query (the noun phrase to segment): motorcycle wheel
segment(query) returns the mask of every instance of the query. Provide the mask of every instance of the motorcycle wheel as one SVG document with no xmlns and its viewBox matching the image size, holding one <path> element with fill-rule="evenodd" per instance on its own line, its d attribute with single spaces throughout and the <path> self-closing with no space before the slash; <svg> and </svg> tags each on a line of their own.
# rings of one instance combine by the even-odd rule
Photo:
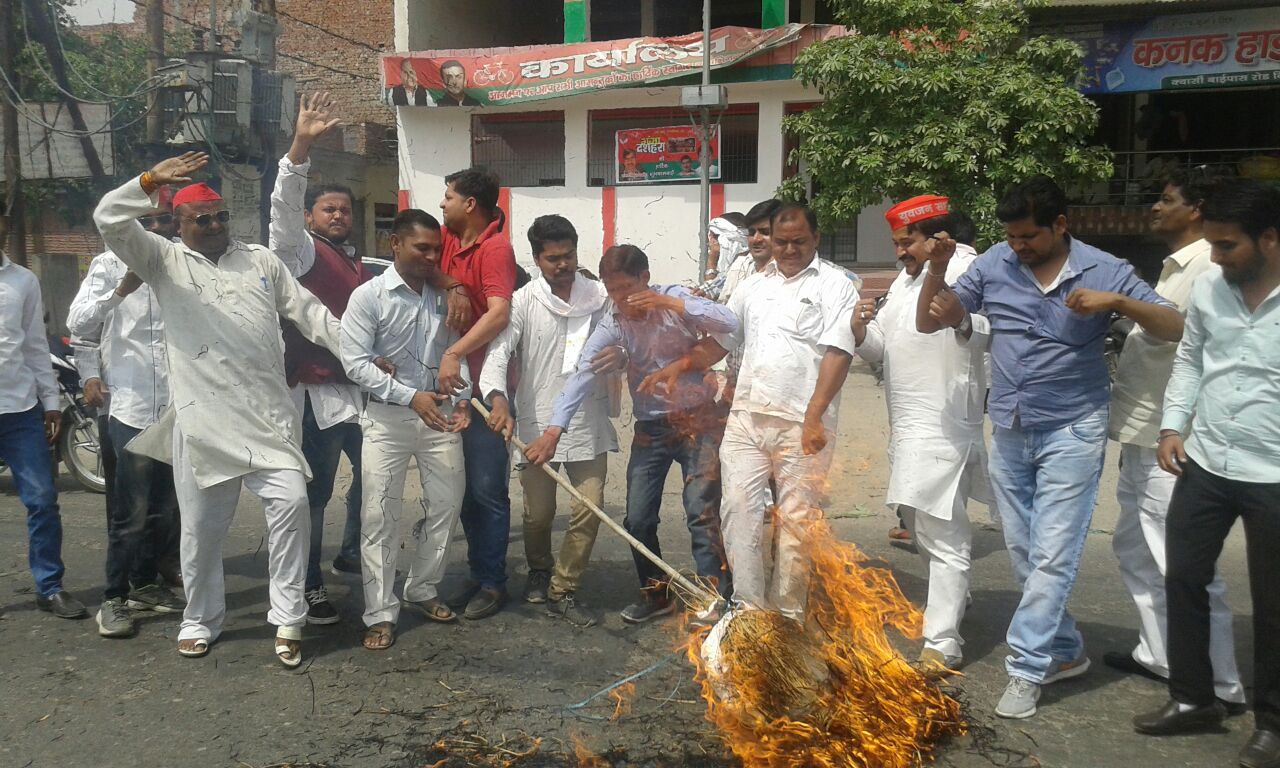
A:
<svg viewBox="0 0 1280 768">
<path fill-rule="evenodd" d="M 61 459 L 77 482 L 88 491 L 96 493 L 106 493 L 106 486 L 98 430 L 97 420 L 92 418 L 81 419 L 72 407 L 68 407 L 63 413 L 63 429 L 58 441 Z"/>
</svg>

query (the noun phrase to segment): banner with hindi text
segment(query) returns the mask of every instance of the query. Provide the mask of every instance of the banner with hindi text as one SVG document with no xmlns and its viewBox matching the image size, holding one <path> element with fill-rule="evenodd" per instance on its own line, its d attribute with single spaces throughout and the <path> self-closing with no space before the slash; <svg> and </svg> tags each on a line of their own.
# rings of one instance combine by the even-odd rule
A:
<svg viewBox="0 0 1280 768">
<path fill-rule="evenodd" d="M 616 179 L 618 184 L 666 182 L 695 180 L 700 179 L 701 129 L 690 125 L 620 130 L 616 132 Z M 709 179 L 716 180 L 721 179 L 720 144 L 719 126 L 712 126 L 709 145 Z"/>
</svg>

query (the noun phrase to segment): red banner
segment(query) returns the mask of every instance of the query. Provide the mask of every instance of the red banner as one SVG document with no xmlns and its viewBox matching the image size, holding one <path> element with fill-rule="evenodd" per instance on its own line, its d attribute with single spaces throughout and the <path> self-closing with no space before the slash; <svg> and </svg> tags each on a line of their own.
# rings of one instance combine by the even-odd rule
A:
<svg viewBox="0 0 1280 768">
<path fill-rule="evenodd" d="M 701 130 L 689 125 L 621 130 L 616 132 L 616 179 L 618 184 L 688 181 L 700 178 Z M 713 125 L 709 147 L 709 162 L 710 178 L 714 180 L 721 178 L 720 147 L 720 133 L 718 127 Z"/>
<path fill-rule="evenodd" d="M 697 73 L 703 65 L 703 42 L 701 32 L 672 38 L 651 37 L 570 44 L 392 54 L 383 56 L 384 97 L 389 104 L 401 106 L 474 106 L 516 104 L 626 86 L 658 82 Z M 790 43 L 808 43 L 821 38 L 846 34 L 844 28 L 794 24 L 766 30 L 727 26 L 711 31 L 711 68 L 729 67 Z"/>
</svg>

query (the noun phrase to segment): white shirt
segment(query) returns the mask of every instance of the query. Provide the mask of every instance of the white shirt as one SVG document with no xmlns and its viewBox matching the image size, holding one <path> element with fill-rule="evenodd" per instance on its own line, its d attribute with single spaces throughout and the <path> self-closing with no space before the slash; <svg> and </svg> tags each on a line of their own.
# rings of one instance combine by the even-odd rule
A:
<svg viewBox="0 0 1280 768">
<path fill-rule="evenodd" d="M 27 269 L 10 261 L 0 250 L 0 414 L 27 412 L 40 403 L 45 411 L 61 411 L 59 394 L 50 361 L 48 343 L 43 316 L 43 306 L 38 278 Z"/>
<path fill-rule="evenodd" d="M 70 306 L 67 323 L 79 353 L 76 360 L 82 379 L 101 378 L 110 391 L 109 416 L 135 429 L 142 429 L 157 421 L 169 401 L 168 368 L 160 310 L 149 286 L 145 283 L 125 298 L 115 292 L 128 270 L 127 266 L 110 251 L 94 258 Z"/>
<path fill-rule="evenodd" d="M 892 469 L 885 504 L 909 506 L 941 519 L 950 519 L 957 488 L 969 464 L 981 467 L 985 453 L 982 433 L 986 387 L 985 352 L 989 339 L 989 325 L 981 315 L 971 316 L 975 327 L 967 340 L 948 327 L 932 334 L 919 333 L 915 327 L 917 304 L 926 277 L 924 269 L 913 278 L 903 269 L 890 288 L 878 314 L 869 324 L 857 354 L 868 361 L 884 361 L 884 381 L 890 420 L 889 458 Z M 946 282 L 952 285 L 978 257 L 973 249 L 960 244 L 947 269 Z"/>
<path fill-rule="evenodd" d="M 279 169 L 271 200 L 271 212 L 269 230 L 269 247 L 284 263 L 295 278 L 301 278 L 315 266 L 315 244 L 312 235 L 305 230 L 304 208 L 310 162 L 294 165 L 286 154 L 279 162 Z M 313 413 L 320 429 L 327 429 L 339 423 L 357 420 L 360 408 L 359 387 L 343 383 L 309 384 L 299 383 L 293 387 L 294 401 L 300 413 L 304 406 L 303 396 L 310 397 Z M 356 248 L 343 243 L 342 248 L 350 259 L 356 259 Z"/>
<path fill-rule="evenodd" d="M 445 325 L 447 299 L 443 293 L 426 284 L 421 295 L 406 284 L 393 265 L 378 276 L 355 289 L 341 321 L 341 359 L 348 376 L 362 388 L 383 402 L 408 406 L 417 391 L 438 391 L 437 375 L 443 353 L 457 338 L 457 334 Z M 376 357 L 384 357 L 396 367 L 394 378 L 373 363 Z M 461 377 L 469 380 L 469 366 L 464 358 L 461 362 Z M 454 400 L 460 402 L 471 392 L 469 387 Z"/>
<path fill-rule="evenodd" d="M 1154 449 L 1157 443 L 1165 388 L 1171 374 L 1178 343 L 1164 341 L 1151 336 L 1137 323 L 1126 338 L 1112 386 L 1108 436 L 1118 441 Z M 1157 293 L 1174 304 L 1184 315 L 1190 303 L 1193 284 L 1198 277 L 1207 272 L 1220 273 L 1220 268 L 1211 261 L 1211 248 L 1207 240 L 1201 239 L 1166 257 L 1160 278 L 1155 287 Z"/>
<path fill-rule="evenodd" d="M 263 469 L 310 471 L 300 449 L 300 420 L 285 380 L 280 315 L 294 323 L 304 336 L 338 354 L 338 322 L 312 293 L 303 289 L 269 249 L 233 240 L 216 263 L 179 243 L 145 231 L 135 219 L 156 207 L 136 178 L 104 196 L 93 216 L 109 248 L 150 286 L 161 310 L 170 364 L 171 405 L 160 418 L 129 445 L 131 451 L 171 463 L 174 422 L 185 444 L 198 487 L 203 488 Z"/>
<path fill-rule="evenodd" d="M 589 332 L 594 330 L 610 307 L 602 284 L 579 275 L 575 279 L 568 304 L 553 296 L 542 275 L 514 293 L 512 300 L 510 323 L 489 346 L 480 380 L 480 391 L 486 398 L 496 391 L 508 397 L 508 367 L 513 356 L 517 356 L 520 375 L 514 399 L 517 437 L 527 444 L 539 437 L 550 424 L 555 399 L 571 376 L 576 359 L 570 361 L 569 373 L 564 372 L 570 320 L 566 313 L 570 306 L 599 306 L 590 315 Z M 558 443 L 553 462 L 589 461 L 602 453 L 618 450 L 617 437 L 609 417 L 609 398 L 606 377 L 595 377 L 595 395 L 589 395 L 578 409 Z M 563 305 L 558 313 L 549 308 L 547 296 Z"/>
<path fill-rule="evenodd" d="M 828 346 L 853 354 L 856 350 L 850 322 L 858 292 L 843 271 L 816 257 L 794 277 L 786 278 L 774 262 L 739 285 L 728 305 L 740 321 L 739 329 L 731 334 L 716 334 L 717 339 L 728 351 L 743 345 L 743 357 L 732 408 L 802 422 L 811 396 L 816 388 L 820 363 Z M 840 399 L 838 392 L 822 417 L 825 426 L 832 432 L 836 431 Z"/>
</svg>

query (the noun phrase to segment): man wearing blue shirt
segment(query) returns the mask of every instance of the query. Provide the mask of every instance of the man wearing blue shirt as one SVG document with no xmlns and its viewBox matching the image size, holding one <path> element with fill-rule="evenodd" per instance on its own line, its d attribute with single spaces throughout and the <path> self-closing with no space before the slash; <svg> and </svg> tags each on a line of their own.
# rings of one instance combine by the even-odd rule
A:
<svg viewBox="0 0 1280 768">
<path fill-rule="evenodd" d="M 1194 284 L 1183 337 L 1166 390 L 1158 453 L 1160 466 L 1178 477 L 1167 520 L 1166 571 L 1170 700 L 1163 708 L 1134 718 L 1135 730 L 1156 736 L 1217 727 L 1226 713 L 1215 697 L 1213 666 L 1210 655 L 1210 613 L 1208 591 L 1224 541 L 1238 517 L 1243 519 L 1254 612 L 1254 702 L 1256 731 L 1238 757 L 1242 768 L 1277 768 L 1280 760 L 1280 573 L 1274 550 L 1280 538 L 1280 190 L 1258 181 L 1223 182 L 1210 192 L 1201 209 L 1212 261 L 1221 267 L 1220 273 L 1207 273 Z"/>
<path fill-rule="evenodd" d="M 1008 242 L 993 246 L 948 290 L 944 279 L 955 242 L 941 232 L 929 246 L 930 260 L 917 311 L 917 330 L 927 334 L 949 326 L 966 336 L 972 331 L 970 313 L 982 312 L 991 322 L 993 375 L 989 412 L 995 427 L 989 469 L 1014 573 L 1023 595 L 1007 631 L 1009 683 L 995 711 L 1000 717 L 1025 718 L 1035 714 L 1041 686 L 1083 674 L 1089 666 L 1082 637 L 1066 609 L 1095 503 L 1107 439 L 1109 376 L 1102 349 L 1113 311 L 1129 316 L 1156 338 L 1175 341 L 1182 335 L 1182 316 L 1136 275 L 1130 264 L 1069 236 L 1064 193 L 1052 180 L 1039 175 L 1008 190 L 996 209 Z"/>
<path fill-rule="evenodd" d="M 716 387 L 701 371 L 684 374 L 674 386 L 650 392 L 639 391 L 641 380 L 682 358 L 706 333 L 735 333 L 739 321 L 727 307 L 695 296 L 680 286 L 651 286 L 647 256 L 634 245 L 609 247 L 601 260 L 600 275 L 613 306 L 585 344 L 577 368 L 554 403 L 549 427 L 530 445 L 525 457 L 536 465 L 553 458 L 559 438 L 582 403 L 594 390 L 595 377 L 604 373 L 597 358 L 611 347 L 624 352 L 635 418 L 635 433 L 627 473 L 626 530 L 661 557 L 657 534 L 663 486 L 672 463 L 680 463 L 684 480 L 683 498 L 698 576 L 714 581 L 723 596 L 733 593 L 720 534 L 720 486 L 718 445 L 723 419 L 715 404 Z M 639 624 L 674 611 L 661 571 L 637 552 L 633 552 L 641 586 L 641 599 L 623 610 L 623 621 Z"/>
</svg>

